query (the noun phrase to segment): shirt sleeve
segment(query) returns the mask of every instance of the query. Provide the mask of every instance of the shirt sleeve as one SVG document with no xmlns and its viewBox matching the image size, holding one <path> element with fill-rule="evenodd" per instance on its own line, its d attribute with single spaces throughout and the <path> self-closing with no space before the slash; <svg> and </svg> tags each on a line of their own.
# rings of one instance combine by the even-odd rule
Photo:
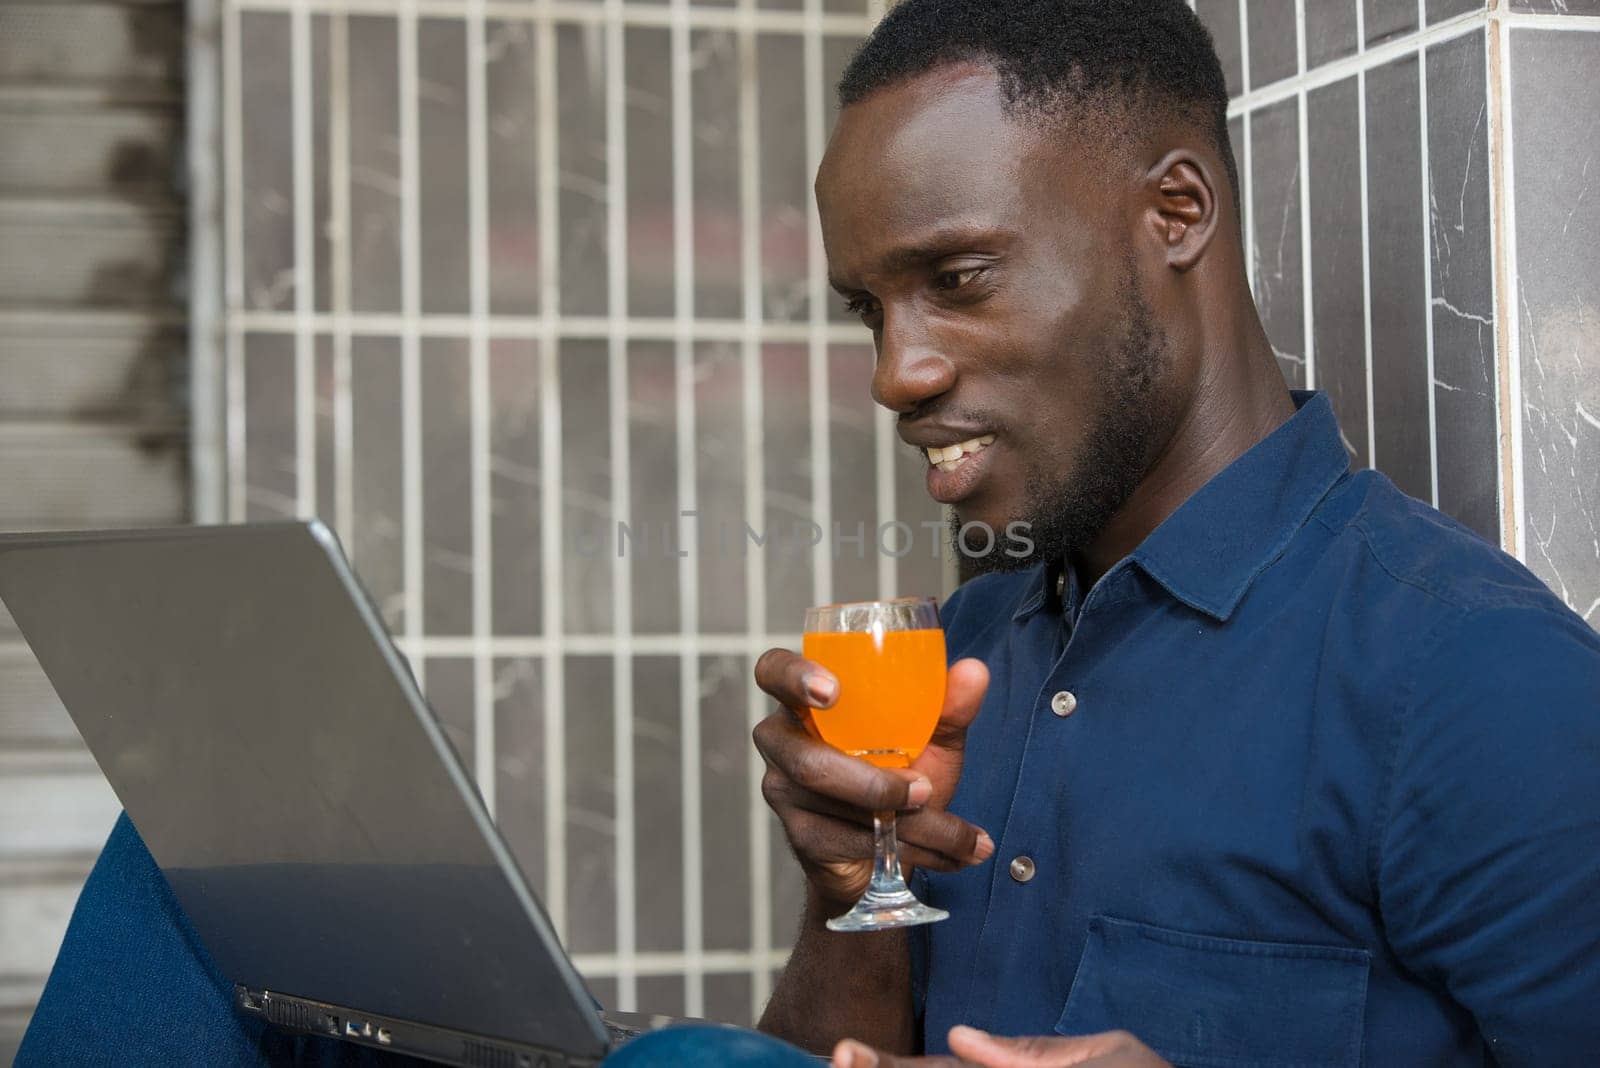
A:
<svg viewBox="0 0 1600 1068">
<path fill-rule="evenodd" d="M 1477 610 L 1454 622 L 1414 668 L 1421 680 L 1396 726 L 1385 820 L 1380 826 L 1375 858 L 1380 907 L 1391 944 L 1409 969 L 1442 987 L 1471 1013 L 1499 1064 L 1507 1066 L 1592 1064 L 1600 1043 L 1600 777 L 1600 638 L 1573 614 L 1521 604 Z"/>
</svg>

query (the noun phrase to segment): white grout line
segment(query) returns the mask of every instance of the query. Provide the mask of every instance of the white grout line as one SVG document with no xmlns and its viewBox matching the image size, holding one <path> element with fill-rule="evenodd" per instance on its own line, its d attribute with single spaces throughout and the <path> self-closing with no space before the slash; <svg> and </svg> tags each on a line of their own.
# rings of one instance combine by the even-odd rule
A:
<svg viewBox="0 0 1600 1068">
<path fill-rule="evenodd" d="M 185 76 L 191 91 L 184 94 L 187 197 L 189 288 L 187 307 L 189 334 L 191 448 L 189 452 L 192 518 L 199 523 L 215 523 L 226 519 L 227 462 L 225 385 L 227 374 L 223 328 L 226 321 L 224 256 L 229 253 L 222 231 L 222 154 L 218 140 L 221 127 L 219 105 L 227 102 L 219 90 L 224 33 L 218 22 L 230 18 L 221 0 L 193 0 L 185 6 L 186 33 Z"/>
<path fill-rule="evenodd" d="M 402 363 L 402 439 L 405 633 L 413 641 L 423 634 L 423 548 L 420 335 L 412 326 L 420 309 L 420 209 L 417 21 L 414 0 L 401 0 L 398 25 L 398 73 L 400 96 L 400 142 L 402 229 L 401 248 L 403 328 L 401 335 Z M 425 692 L 425 661 L 415 657 L 410 666 L 418 687 Z"/>
<path fill-rule="evenodd" d="M 637 899 L 635 842 L 634 719 L 631 559 L 619 553 L 611 559 L 613 626 L 619 649 L 612 661 L 615 700 L 613 708 L 613 755 L 615 780 L 616 944 L 622 966 L 618 975 L 617 1007 L 623 1011 L 636 1011 L 638 982 L 629 964 L 636 950 Z M 610 315 L 625 319 L 628 309 L 626 147 L 626 99 L 623 28 L 619 17 L 604 23 L 604 81 L 607 232 L 607 283 Z M 613 522 L 629 523 L 631 518 L 631 474 L 629 408 L 629 363 L 626 337 L 613 328 L 607 341 L 610 462 Z M 620 10 L 620 0 L 605 0 L 605 11 L 614 17 Z"/>
<path fill-rule="evenodd" d="M 820 605 L 833 601 L 831 472 L 832 461 L 829 410 L 829 361 L 825 328 L 829 293 L 820 225 L 814 204 L 808 203 L 805 211 L 807 222 L 807 286 L 809 313 L 808 370 L 813 519 L 825 533 L 813 552 L 812 603 Z M 803 58 L 804 134 L 807 174 L 816 174 L 824 150 L 823 77 L 822 37 L 820 31 L 821 0 L 804 0 L 808 26 L 802 40 Z"/>
<path fill-rule="evenodd" d="M 565 721 L 565 699 L 562 532 L 562 462 L 559 348 L 556 332 L 547 325 L 540 335 L 541 549 L 542 622 L 548 648 L 544 677 L 544 754 L 547 882 L 543 902 L 557 935 L 564 943 L 567 935 Z M 535 24 L 535 62 L 537 125 L 537 178 L 540 308 L 550 325 L 559 313 L 558 254 L 558 181 L 555 29 L 549 19 L 541 16 Z M 543 16 L 545 4 L 535 9 Z"/>
<path fill-rule="evenodd" d="M 1312 237 L 1310 188 L 1308 98 L 1303 84 L 1298 93 L 1297 108 L 1302 291 L 1303 342 L 1305 366 L 1305 389 L 1316 390 L 1316 374 L 1314 324 Z M 1297 68 L 1303 77 L 1307 67 L 1307 50 L 1305 8 L 1306 0 L 1296 0 L 1297 50 Z"/>
<path fill-rule="evenodd" d="M 670 84 L 673 182 L 674 310 L 678 333 L 674 340 L 677 490 L 679 509 L 690 512 L 697 511 L 696 429 L 694 344 L 689 328 L 694 315 L 693 194 L 693 155 L 688 0 L 672 0 L 673 24 L 670 31 Z M 701 665 L 695 650 L 685 642 L 679 650 L 680 747 L 683 867 L 685 1014 L 693 1019 L 704 1016 L 704 916 L 700 677 Z M 699 584 L 697 522 L 679 523 L 687 552 L 679 558 L 679 632 L 686 637 L 699 632 Z"/>
<path fill-rule="evenodd" d="M 1256 280 L 1258 261 L 1255 238 L 1255 217 L 1253 197 L 1253 113 L 1245 113 L 1242 118 L 1242 176 L 1243 226 L 1247 277 L 1252 296 L 1256 295 Z"/>
<path fill-rule="evenodd" d="M 242 132 L 240 14 L 232 4 L 222 0 L 223 53 L 222 71 L 223 93 L 222 131 L 224 158 L 224 250 L 225 296 L 224 351 L 225 431 L 227 444 L 226 519 L 236 522 L 245 519 L 246 442 L 243 338 L 231 310 L 244 307 L 243 265 L 242 154 Z"/>
<path fill-rule="evenodd" d="M 1508 27 L 1519 29 L 1539 29 L 1584 32 L 1600 32 L 1600 15 L 1565 14 L 1524 12 L 1501 12 L 1494 15 L 1495 20 Z"/>
<path fill-rule="evenodd" d="M 1431 167 L 1429 145 L 1427 78 L 1427 51 L 1419 46 L 1417 57 L 1419 89 L 1418 93 L 1420 154 L 1423 256 L 1425 288 L 1424 319 L 1425 323 L 1429 446 L 1430 450 L 1431 502 L 1436 509 L 1439 505 L 1439 486 L 1437 425 L 1433 312 L 1433 296 Z M 1419 21 L 1425 17 L 1424 0 L 1418 0 Z"/>
<path fill-rule="evenodd" d="M 341 12 L 329 16 L 328 31 L 329 83 L 328 88 L 330 251 L 330 305 L 336 317 L 346 315 L 351 306 L 350 203 L 350 106 L 348 17 Z M 353 380 L 351 337 L 348 329 L 333 330 L 334 450 L 334 524 L 349 558 L 354 559 Z"/>
<path fill-rule="evenodd" d="M 470 479 L 472 562 L 472 628 L 476 649 L 473 664 L 474 772 L 480 794 L 491 816 L 496 813 L 494 667 L 487 644 L 493 630 L 492 524 L 490 430 L 493 416 L 486 325 L 489 309 L 488 188 L 485 26 L 481 0 L 468 0 L 465 36 L 467 91 L 467 156 L 469 235 L 469 303 L 473 328 L 469 341 Z"/>
<path fill-rule="evenodd" d="M 296 446 L 296 514 L 303 519 L 312 518 L 317 510 L 315 343 L 308 317 L 315 307 L 315 268 L 313 242 L 315 204 L 312 175 L 312 113 L 310 15 L 306 4 L 301 0 L 290 9 L 292 207 L 294 218 L 292 237 L 292 261 L 294 266 L 295 360 L 294 387 L 294 419 Z"/>
<path fill-rule="evenodd" d="M 1363 311 L 1367 430 L 1367 465 L 1374 469 L 1378 467 L 1375 446 L 1372 308 L 1367 124 L 1366 67 L 1357 72 L 1360 211 L 1362 253 Z M 1357 34 L 1359 47 L 1365 48 L 1364 6 L 1357 3 Z"/>
<path fill-rule="evenodd" d="M 625 969 L 636 975 L 659 976 L 677 976 L 695 965 L 689 954 L 648 952 L 638 954 L 626 961 L 610 954 L 579 954 L 572 957 L 573 963 L 586 978 L 611 978 Z M 774 968 L 782 967 L 788 958 L 788 950 L 770 950 L 763 954 L 734 951 L 709 951 L 699 958 L 705 972 L 714 974 L 765 973 Z"/>
<path fill-rule="evenodd" d="M 1317 67 L 1302 76 L 1282 80 L 1234 98 L 1229 107 L 1230 118 L 1292 97 L 1303 91 L 1308 91 L 1325 86 L 1415 52 L 1420 47 L 1427 47 L 1471 33 L 1484 25 L 1487 15 L 1481 10 L 1466 13 L 1440 22 L 1422 32 L 1384 42 L 1369 49 L 1364 41 L 1364 16 L 1358 3 L 1357 10 L 1359 50 L 1354 54 Z"/>
<path fill-rule="evenodd" d="M 1499 18 L 1498 34 L 1500 41 L 1502 96 L 1501 106 L 1504 188 L 1503 198 L 1504 210 L 1501 231 L 1505 236 L 1505 274 L 1509 291 L 1502 294 L 1502 309 L 1506 317 L 1510 370 L 1509 394 L 1506 400 L 1510 408 L 1511 452 L 1512 529 L 1510 539 L 1519 560 L 1527 561 L 1525 503 L 1525 477 L 1523 448 L 1522 359 L 1520 327 L 1521 311 L 1521 291 L 1518 273 L 1518 234 L 1516 226 L 1514 116 L 1511 41 L 1512 22 Z"/>
<path fill-rule="evenodd" d="M 493 315 L 486 324 L 489 338 L 537 339 L 551 333 L 566 338 L 605 340 L 616 330 L 630 340 L 672 341 L 685 334 L 699 341 L 740 341 L 751 333 L 751 325 L 744 319 L 697 319 L 684 323 L 669 317 L 609 318 L 602 316 L 557 316 L 552 320 L 542 316 Z M 364 336 L 402 336 L 410 329 L 424 337 L 456 338 L 469 336 L 474 328 L 472 316 L 435 313 L 411 316 L 389 313 L 314 313 L 308 318 L 315 332 L 328 332 L 341 329 Z M 232 313 L 230 320 L 247 331 L 259 333 L 293 333 L 297 322 L 293 312 L 245 311 Z M 780 321 L 757 322 L 754 328 L 759 340 L 780 343 L 803 343 L 810 340 L 812 329 L 810 322 Z M 828 343 L 861 345 L 870 341 L 870 334 L 860 325 L 829 323 L 822 327 Z"/>
<path fill-rule="evenodd" d="M 625 26 L 670 27 L 674 19 L 671 9 L 664 4 L 628 2 L 617 5 L 592 3 L 585 0 L 538 0 L 534 3 L 511 0 L 484 0 L 484 16 L 498 20 L 543 21 L 599 25 L 619 22 Z M 805 27 L 805 16 L 799 11 L 758 10 L 742 4 L 737 8 L 692 5 L 686 15 L 687 23 L 697 29 L 726 29 L 779 33 L 801 33 Z M 286 11 L 301 3 L 315 13 L 341 8 L 352 13 L 394 16 L 396 0 L 232 0 L 239 9 L 255 11 Z M 870 16 L 830 13 L 821 16 L 821 32 L 833 36 L 859 37 L 869 32 L 875 20 Z M 428 18 L 463 18 L 461 0 L 410 0 L 411 13 Z"/>
<path fill-rule="evenodd" d="M 799 631 L 783 633 L 749 634 L 635 634 L 626 639 L 627 646 L 638 656 L 740 656 L 760 653 L 771 643 L 797 647 L 802 637 Z M 581 635 L 575 634 L 557 638 L 533 636 L 493 636 L 488 643 L 491 656 L 497 659 L 549 657 L 559 650 L 570 655 L 615 656 L 622 647 L 623 640 L 614 635 L 598 634 Z M 395 639 L 397 647 L 409 657 L 425 657 L 429 659 L 466 658 L 476 655 L 477 642 L 472 636 L 430 636 L 412 640 L 402 636 Z"/>
<path fill-rule="evenodd" d="M 1243 94 L 1248 94 L 1252 88 L 1250 64 L 1250 44 L 1248 20 L 1248 5 L 1247 0 L 1238 0 L 1239 40 L 1241 63 L 1241 86 Z"/>
</svg>

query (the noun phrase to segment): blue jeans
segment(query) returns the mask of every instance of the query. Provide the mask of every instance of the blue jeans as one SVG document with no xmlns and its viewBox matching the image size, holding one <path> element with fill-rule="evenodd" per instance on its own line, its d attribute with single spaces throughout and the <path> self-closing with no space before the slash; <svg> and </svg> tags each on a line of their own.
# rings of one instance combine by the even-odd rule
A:
<svg viewBox="0 0 1600 1068">
<path fill-rule="evenodd" d="M 328 1038 L 288 1034 L 233 1009 L 232 984 L 219 974 L 126 814 L 118 821 L 81 894 L 54 968 L 18 1053 L 17 1067 L 95 1064 L 381 1066 L 423 1065 L 416 1059 Z M 697 1062 L 782 1068 L 816 1063 L 793 1047 L 757 1033 L 713 1027 L 687 1026 L 654 1033 L 634 1041 L 606 1061 L 616 1068 L 648 1068 Z"/>
</svg>

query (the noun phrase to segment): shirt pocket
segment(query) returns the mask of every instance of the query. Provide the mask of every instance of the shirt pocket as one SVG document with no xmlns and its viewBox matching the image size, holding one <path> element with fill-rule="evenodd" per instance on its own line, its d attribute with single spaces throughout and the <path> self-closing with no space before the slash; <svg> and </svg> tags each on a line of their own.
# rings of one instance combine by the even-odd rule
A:
<svg viewBox="0 0 1600 1068">
<path fill-rule="evenodd" d="M 1068 1035 L 1127 1030 L 1179 1068 L 1358 1068 L 1361 1062 L 1370 952 L 1346 947 L 1251 941 L 1199 935 L 1101 916 L 1091 919 L 1084 951 L 1056 1032 Z"/>
</svg>

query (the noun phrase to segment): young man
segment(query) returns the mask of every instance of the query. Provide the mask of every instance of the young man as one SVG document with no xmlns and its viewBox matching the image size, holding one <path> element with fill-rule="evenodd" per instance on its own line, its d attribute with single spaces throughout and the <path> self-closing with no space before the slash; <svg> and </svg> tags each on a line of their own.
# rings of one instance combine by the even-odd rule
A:
<svg viewBox="0 0 1600 1068">
<path fill-rule="evenodd" d="M 799 944 L 761 1026 L 811 1050 L 835 1049 L 836 1064 L 867 1065 L 926 1050 L 993 1065 L 1576 1065 L 1600 1063 L 1600 639 L 1518 563 L 1369 470 L 1354 474 L 1327 398 L 1287 391 L 1248 289 L 1222 75 L 1207 34 L 1182 0 L 910 0 L 894 8 L 842 77 L 842 114 L 816 180 L 831 281 L 875 336 L 874 398 L 897 413 L 902 438 L 929 451 L 964 444 L 961 460 L 929 462 L 927 489 L 966 522 L 1031 524 L 1032 566 L 971 581 L 945 607 L 952 666 L 940 732 L 909 773 L 884 772 L 823 747 L 798 724 L 797 708 L 828 705 L 838 686 L 821 667 L 775 649 L 757 664 L 757 682 L 783 705 L 755 731 L 769 768 L 763 788 L 809 878 Z M 937 925 L 869 935 L 826 931 L 868 883 L 871 811 L 900 808 L 899 838 L 920 898 L 951 913 Z M 1037 1038 L 1004 1044 L 964 1026 Z"/>
</svg>

